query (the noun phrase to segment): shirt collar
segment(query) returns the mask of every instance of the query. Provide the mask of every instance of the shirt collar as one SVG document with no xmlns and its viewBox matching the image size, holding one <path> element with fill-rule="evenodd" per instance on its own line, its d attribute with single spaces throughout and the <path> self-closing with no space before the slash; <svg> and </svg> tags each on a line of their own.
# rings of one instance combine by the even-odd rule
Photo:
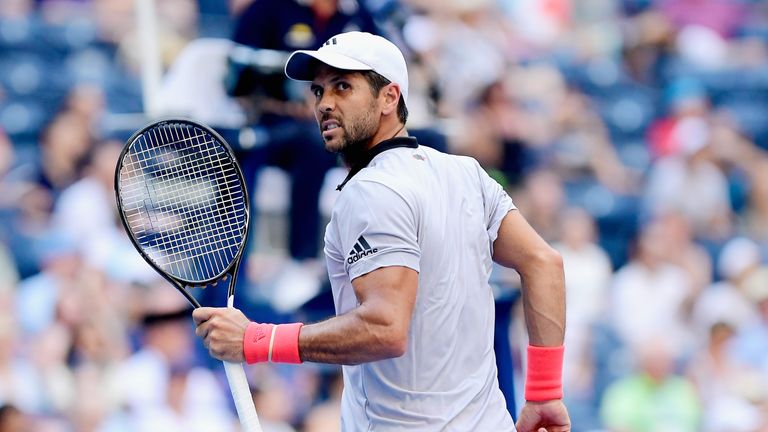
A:
<svg viewBox="0 0 768 432">
<path fill-rule="evenodd" d="M 418 148 L 418 143 L 416 137 L 396 137 L 391 139 L 382 141 L 378 144 L 367 151 L 359 161 L 354 166 L 350 167 L 350 171 L 342 183 L 337 186 L 336 190 L 340 191 L 352 177 L 369 164 L 374 157 L 388 150 L 405 147 L 408 148 Z"/>
</svg>

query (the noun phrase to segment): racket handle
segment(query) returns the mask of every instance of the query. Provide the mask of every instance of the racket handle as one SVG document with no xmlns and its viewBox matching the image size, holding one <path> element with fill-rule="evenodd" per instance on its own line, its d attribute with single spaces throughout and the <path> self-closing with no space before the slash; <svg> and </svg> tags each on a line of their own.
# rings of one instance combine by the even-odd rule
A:
<svg viewBox="0 0 768 432">
<path fill-rule="evenodd" d="M 242 432 L 263 432 L 259 422 L 243 366 L 241 363 L 234 363 L 224 361 L 224 366 L 229 385 L 235 404 L 237 412 L 242 428 Z"/>
</svg>

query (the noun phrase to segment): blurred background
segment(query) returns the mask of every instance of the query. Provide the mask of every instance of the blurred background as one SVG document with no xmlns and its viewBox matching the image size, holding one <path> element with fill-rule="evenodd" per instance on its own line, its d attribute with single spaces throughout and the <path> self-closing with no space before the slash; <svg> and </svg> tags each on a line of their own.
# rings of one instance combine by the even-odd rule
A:
<svg viewBox="0 0 768 432">
<path fill-rule="evenodd" d="M 564 383 L 574 431 L 768 431 L 768 2 L 755 0 L 191 0 L 1 0 L 0 5 L 0 432 L 237 431 L 238 425 L 221 366 L 198 344 L 184 299 L 142 262 L 119 225 L 114 204 L 114 169 L 123 141 L 152 117 L 182 115 L 210 124 L 234 146 L 251 187 L 253 228 L 235 302 L 254 320 L 278 322 L 322 320 L 333 312 L 320 241 L 343 172 L 336 158 L 325 152 L 306 100 L 306 88 L 281 77 L 287 51 L 316 48 L 338 31 L 363 30 L 386 35 L 405 51 L 411 75 L 409 131 L 425 145 L 476 158 L 510 193 L 523 215 L 564 255 L 568 308 Z M 306 364 L 299 366 L 250 366 L 247 370 L 265 432 L 330 432 L 339 429 L 339 368 Z M 525 341 L 516 273 L 500 268 L 494 272 L 499 380 L 513 414 L 520 406 Z"/>
</svg>

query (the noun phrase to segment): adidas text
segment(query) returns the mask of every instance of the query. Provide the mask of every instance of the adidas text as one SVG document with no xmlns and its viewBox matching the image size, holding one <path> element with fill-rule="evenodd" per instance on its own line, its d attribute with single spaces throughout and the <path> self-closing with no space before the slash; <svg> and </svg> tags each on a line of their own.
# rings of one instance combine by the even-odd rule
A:
<svg viewBox="0 0 768 432">
<path fill-rule="evenodd" d="M 374 254 L 374 253 L 378 252 L 378 248 L 375 248 L 371 249 L 365 250 L 361 252 L 357 252 L 353 255 L 349 256 L 347 260 L 348 263 L 351 264 L 368 255 Z"/>
</svg>

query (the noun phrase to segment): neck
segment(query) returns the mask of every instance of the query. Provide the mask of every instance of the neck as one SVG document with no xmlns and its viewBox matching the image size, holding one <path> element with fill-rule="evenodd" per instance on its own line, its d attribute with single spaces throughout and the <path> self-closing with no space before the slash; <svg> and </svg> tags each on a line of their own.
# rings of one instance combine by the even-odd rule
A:
<svg viewBox="0 0 768 432">
<path fill-rule="evenodd" d="M 375 135 L 371 138 L 370 143 L 366 146 L 369 151 L 371 149 L 380 143 L 384 141 L 399 137 L 408 136 L 407 132 L 405 129 L 405 124 L 395 122 L 395 123 L 379 129 Z"/>
<path fill-rule="evenodd" d="M 383 127 L 379 129 L 373 137 L 369 140 L 367 144 L 358 146 L 352 146 L 342 152 L 342 158 L 346 165 L 353 169 L 359 169 L 361 165 L 365 165 L 369 162 L 368 155 L 371 150 L 382 142 L 398 137 L 402 137 L 409 136 L 404 124 L 397 123 L 388 127 Z"/>
</svg>

